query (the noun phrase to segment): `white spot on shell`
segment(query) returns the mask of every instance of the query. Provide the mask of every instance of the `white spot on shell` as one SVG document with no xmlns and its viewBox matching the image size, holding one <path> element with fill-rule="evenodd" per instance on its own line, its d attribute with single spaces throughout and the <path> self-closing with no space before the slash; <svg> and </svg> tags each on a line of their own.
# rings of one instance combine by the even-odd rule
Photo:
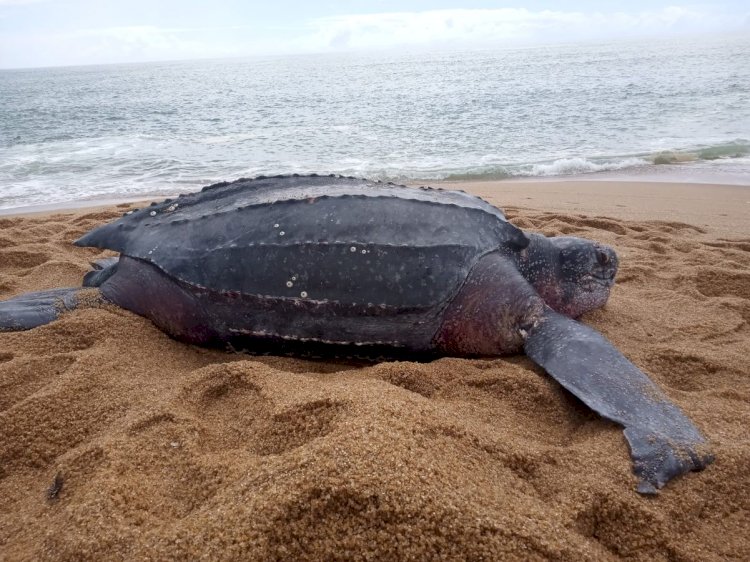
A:
<svg viewBox="0 0 750 562">
<path fill-rule="evenodd" d="M 279 228 L 280 225 L 277 223 L 276 223 L 272 226 L 275 228 Z"/>
<path fill-rule="evenodd" d="M 285 232 L 284 231 L 280 231 L 279 234 L 279 236 L 284 236 L 285 234 Z"/>
<path fill-rule="evenodd" d="M 157 216 L 155 215 L 157 214 L 156 211 L 152 211 L 148 214 L 153 217 L 153 216 Z"/>
<path fill-rule="evenodd" d="M 307 298 L 308 294 L 306 291 L 302 291 L 300 294 L 301 297 L 303 298 Z"/>
<path fill-rule="evenodd" d="M 293 282 L 291 281 L 287 281 L 286 284 L 286 286 L 290 288 L 293 287 Z"/>
<path fill-rule="evenodd" d="M 135 211 L 131 210 L 125 213 L 126 215 L 130 215 L 134 213 L 134 212 Z"/>
<path fill-rule="evenodd" d="M 296 281 L 297 280 L 297 276 L 292 276 L 291 279 L 292 281 Z"/>
<path fill-rule="evenodd" d="M 366 248 L 365 250 L 364 248 L 361 252 L 362 254 L 366 254 L 367 252 Z"/>
<path fill-rule="evenodd" d="M 176 210 L 179 204 L 175 203 L 171 205 L 165 210 L 168 212 L 172 212 Z"/>
<path fill-rule="evenodd" d="M 351 252 L 356 252 L 356 247 L 354 246 L 353 245 L 350 249 Z"/>
</svg>

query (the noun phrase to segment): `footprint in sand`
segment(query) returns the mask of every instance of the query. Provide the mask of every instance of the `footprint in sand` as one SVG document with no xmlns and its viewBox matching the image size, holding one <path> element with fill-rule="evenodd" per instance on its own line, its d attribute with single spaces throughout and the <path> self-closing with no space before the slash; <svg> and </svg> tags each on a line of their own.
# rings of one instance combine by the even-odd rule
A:
<svg viewBox="0 0 750 562">
<path fill-rule="evenodd" d="M 274 415 L 258 432 L 255 446 L 253 448 L 256 453 L 262 455 L 280 454 L 295 449 L 330 433 L 334 428 L 337 420 L 345 408 L 344 404 L 328 399 L 321 399 L 297 405 L 283 412 Z"/>
<path fill-rule="evenodd" d="M 201 369 L 197 372 L 199 378 L 187 382 L 181 393 L 184 402 L 194 414 L 200 429 L 204 436 L 203 443 L 208 450 L 235 448 L 245 446 L 253 441 L 262 420 L 271 416 L 272 404 L 264 395 L 260 386 L 253 381 L 254 375 L 252 367 L 248 367 L 248 362 L 212 365 Z"/>
<path fill-rule="evenodd" d="M 745 299 L 750 299 L 750 272 L 734 271 L 716 268 L 704 268 L 697 271 L 695 279 L 698 291 L 704 295 L 710 297 L 737 297 Z"/>
<path fill-rule="evenodd" d="M 214 365 L 201 369 L 202 376 L 189 384 L 182 392 L 183 400 L 189 404 L 202 435 L 202 442 L 209 449 L 246 448 L 261 456 L 284 453 L 330 433 L 334 428 L 339 416 L 346 408 L 345 404 L 328 399 L 317 399 L 294 405 L 281 412 L 274 412 L 273 400 L 266 396 L 260 385 L 253 380 L 257 366 L 250 360 L 237 363 Z M 277 373 L 268 376 L 282 376 Z"/>
</svg>

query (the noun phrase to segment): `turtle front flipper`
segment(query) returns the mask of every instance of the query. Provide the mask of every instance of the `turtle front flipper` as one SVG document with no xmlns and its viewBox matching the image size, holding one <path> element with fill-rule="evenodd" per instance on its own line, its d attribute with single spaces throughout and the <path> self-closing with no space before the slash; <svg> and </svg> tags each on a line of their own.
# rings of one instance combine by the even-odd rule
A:
<svg viewBox="0 0 750 562">
<path fill-rule="evenodd" d="M 565 388 L 602 416 L 622 425 L 631 450 L 635 473 L 639 479 L 638 492 L 645 494 L 653 494 L 673 478 L 690 471 L 704 469 L 713 459 L 705 439 L 700 432 L 678 407 L 670 401 L 663 391 L 598 332 L 572 319 L 547 309 L 542 317 L 529 332 L 524 347 L 527 355 L 543 368 Z"/>
<path fill-rule="evenodd" d="M 57 319 L 61 313 L 75 309 L 81 301 L 80 296 L 82 289 L 78 288 L 64 288 L 24 294 L 5 301 L 0 301 L 0 331 L 17 331 L 28 330 L 51 322 Z M 91 289 L 84 289 L 90 297 L 93 292 L 96 296 L 99 292 Z"/>
</svg>

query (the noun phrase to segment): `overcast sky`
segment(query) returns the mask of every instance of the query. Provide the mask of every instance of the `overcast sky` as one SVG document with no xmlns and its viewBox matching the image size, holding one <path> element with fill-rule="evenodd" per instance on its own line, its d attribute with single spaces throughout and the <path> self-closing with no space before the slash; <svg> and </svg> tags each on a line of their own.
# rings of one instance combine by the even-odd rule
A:
<svg viewBox="0 0 750 562">
<path fill-rule="evenodd" d="M 187 0 L 0 0 L 0 68 L 110 63 L 277 54 L 402 48 L 425 49 L 600 40 L 647 36 L 663 36 L 712 32 L 750 31 L 750 2 L 733 0 L 697 3 L 649 1 L 537 0 L 518 1 L 446 0 L 364 0 L 315 2 L 304 0 L 213 0 L 206 2 Z"/>
</svg>

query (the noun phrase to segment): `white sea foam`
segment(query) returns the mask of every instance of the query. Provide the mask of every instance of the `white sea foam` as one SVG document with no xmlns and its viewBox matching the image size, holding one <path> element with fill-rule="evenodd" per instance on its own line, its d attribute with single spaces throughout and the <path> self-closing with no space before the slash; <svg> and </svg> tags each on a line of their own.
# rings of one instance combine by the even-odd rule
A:
<svg viewBox="0 0 750 562">
<path fill-rule="evenodd" d="M 608 45 L 575 45 L 495 51 L 341 55 L 150 64 L 73 69 L 0 70 L 0 208 L 104 197 L 145 196 L 191 190 L 219 180 L 283 173 L 340 173 L 386 180 L 493 179 L 597 173 L 642 175 L 646 169 L 664 175 L 698 169 L 706 176 L 731 171 L 733 182 L 750 184 L 750 173 L 744 161 L 750 153 L 750 37 L 686 42 L 615 43 Z"/>
<path fill-rule="evenodd" d="M 558 176 L 606 171 L 620 170 L 649 165 L 651 163 L 647 160 L 642 158 L 632 157 L 615 160 L 599 162 L 592 161 L 585 158 L 575 157 L 577 158 L 566 158 L 558 159 L 550 163 L 535 164 L 529 171 L 519 171 L 517 175 L 540 176 Z"/>
</svg>

